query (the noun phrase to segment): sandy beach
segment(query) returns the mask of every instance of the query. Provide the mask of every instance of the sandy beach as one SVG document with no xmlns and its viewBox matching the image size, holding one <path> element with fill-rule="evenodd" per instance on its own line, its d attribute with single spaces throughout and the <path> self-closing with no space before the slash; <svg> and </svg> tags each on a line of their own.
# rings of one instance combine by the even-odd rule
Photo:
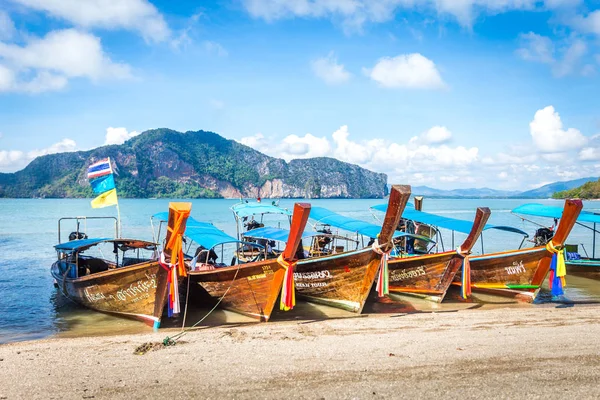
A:
<svg viewBox="0 0 600 400">
<path fill-rule="evenodd" d="M 580 305 L 573 307 L 549 305 L 532 308 L 507 308 L 419 314 L 374 314 L 349 318 L 314 321 L 296 321 L 217 327 L 190 332 L 175 345 L 139 355 L 133 354 L 136 348 L 145 342 L 158 342 L 179 331 L 165 330 L 152 334 L 75 338 L 60 338 L 0 345 L 0 399 L 37 398 L 189 398 L 249 398 L 366 399 L 410 397 L 429 398 L 436 396 L 447 398 L 600 398 L 600 307 Z"/>
</svg>

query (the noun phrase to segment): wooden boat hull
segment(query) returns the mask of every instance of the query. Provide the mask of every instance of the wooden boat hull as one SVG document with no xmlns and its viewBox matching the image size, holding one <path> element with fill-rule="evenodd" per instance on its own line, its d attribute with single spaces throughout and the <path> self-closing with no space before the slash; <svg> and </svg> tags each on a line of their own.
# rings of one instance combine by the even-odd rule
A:
<svg viewBox="0 0 600 400">
<path fill-rule="evenodd" d="M 516 250 L 471 257 L 470 261 L 471 271 L 471 290 L 510 297 L 529 302 L 534 300 L 549 270 L 552 255 L 544 246 L 526 249 Z M 460 285 L 460 274 L 456 275 L 454 284 Z"/>
<path fill-rule="evenodd" d="M 188 275 L 191 282 L 198 284 L 215 300 L 221 300 L 220 305 L 224 308 L 263 321 L 269 320 L 282 286 L 285 270 L 275 259 L 271 259 L 250 264 L 243 264 L 206 271 L 189 271 Z"/>
<path fill-rule="evenodd" d="M 52 265 L 51 273 L 62 293 L 70 299 L 88 308 L 98 311 L 140 320 L 158 329 L 166 300 L 167 290 L 167 271 L 156 262 L 149 262 L 132 266 L 119 268 L 72 279 L 65 276 L 61 271 L 60 265 L 64 261 L 57 261 Z"/>
<path fill-rule="evenodd" d="M 442 301 L 463 263 L 464 255 L 468 254 L 479 236 L 491 213 L 488 207 L 479 207 L 476 211 L 475 218 L 469 234 L 457 251 L 452 251 L 434 254 L 403 258 L 397 258 L 390 260 L 388 264 L 389 278 L 389 288 L 392 293 L 415 295 L 438 303 Z"/>
<path fill-rule="evenodd" d="M 375 279 L 380 263 L 380 255 L 376 254 L 370 247 L 366 249 L 333 255 L 300 260 L 296 266 L 294 275 L 296 294 L 305 300 L 347 310 L 352 312 L 361 313 Z"/>
<path fill-rule="evenodd" d="M 487 292 L 492 294 L 508 296 L 530 302 L 534 300 L 544 280 L 550 269 L 552 253 L 544 246 L 522 249 L 476 256 L 470 259 L 471 273 L 471 290 Z M 551 241 L 551 247 L 560 249 L 571 231 L 583 206 L 581 200 L 566 200 L 561 220 Z M 455 279 L 455 284 L 461 285 L 459 273 Z"/>
<path fill-rule="evenodd" d="M 570 260 L 565 262 L 566 266 L 567 276 L 572 275 L 589 279 L 600 280 L 600 259 L 593 259 L 583 258 L 579 260 Z"/>
<path fill-rule="evenodd" d="M 388 262 L 389 280 L 389 289 L 391 293 L 416 296 L 440 303 L 442 301 L 459 268 L 462 264 L 462 259 L 458 262 L 452 262 L 455 258 L 459 258 L 456 252 L 451 252 L 439 253 L 431 255 L 392 259 Z"/>
</svg>

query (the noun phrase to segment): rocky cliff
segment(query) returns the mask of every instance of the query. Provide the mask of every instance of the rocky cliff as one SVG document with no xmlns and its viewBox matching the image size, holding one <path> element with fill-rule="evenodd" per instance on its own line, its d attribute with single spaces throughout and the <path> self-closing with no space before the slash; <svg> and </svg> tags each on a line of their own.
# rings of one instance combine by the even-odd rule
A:
<svg viewBox="0 0 600 400">
<path fill-rule="evenodd" d="M 121 145 L 104 146 L 92 150 L 48 155 L 36 158 L 23 170 L 9 174 L 0 174 L 0 197 L 91 197 L 92 193 L 86 175 L 87 166 L 95 161 L 110 156 L 116 173 L 117 189 L 121 197 L 229 198 L 248 197 L 279 198 L 371 198 L 382 197 L 387 194 L 387 175 L 369 171 L 360 167 L 330 158 L 298 159 L 288 163 L 281 159 L 270 157 L 235 141 L 226 139 L 212 132 L 200 131 L 183 133 L 167 129 L 158 129 L 145 132 Z"/>
</svg>

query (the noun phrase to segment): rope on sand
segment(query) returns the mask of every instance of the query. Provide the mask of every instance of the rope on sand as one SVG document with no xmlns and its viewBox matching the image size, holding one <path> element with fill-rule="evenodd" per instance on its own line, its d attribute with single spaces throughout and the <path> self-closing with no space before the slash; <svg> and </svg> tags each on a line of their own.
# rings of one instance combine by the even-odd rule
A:
<svg viewBox="0 0 600 400">
<path fill-rule="evenodd" d="M 143 355 L 149 352 L 161 349 L 170 346 L 176 345 L 178 340 L 179 340 L 187 333 L 205 320 L 219 305 L 228 293 L 238 275 L 241 265 L 239 264 L 234 276 L 229 286 L 223 295 L 219 299 L 212 309 L 203 317 L 193 325 L 186 329 L 184 327 L 188 301 L 189 295 L 189 274 L 188 277 L 188 292 L 186 295 L 186 306 L 184 314 L 184 323 L 181 331 L 172 337 L 166 336 L 162 342 L 157 342 L 153 343 L 149 342 L 142 344 L 135 349 L 134 354 L 139 355 Z"/>
</svg>

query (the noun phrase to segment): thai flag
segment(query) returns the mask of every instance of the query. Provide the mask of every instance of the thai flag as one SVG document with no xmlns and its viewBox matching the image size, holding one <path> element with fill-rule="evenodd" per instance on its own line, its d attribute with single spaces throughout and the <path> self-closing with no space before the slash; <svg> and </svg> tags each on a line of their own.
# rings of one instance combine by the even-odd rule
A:
<svg viewBox="0 0 600 400">
<path fill-rule="evenodd" d="M 102 176 L 112 174 L 112 170 L 109 157 L 93 164 L 88 167 L 88 180 Z"/>
</svg>

